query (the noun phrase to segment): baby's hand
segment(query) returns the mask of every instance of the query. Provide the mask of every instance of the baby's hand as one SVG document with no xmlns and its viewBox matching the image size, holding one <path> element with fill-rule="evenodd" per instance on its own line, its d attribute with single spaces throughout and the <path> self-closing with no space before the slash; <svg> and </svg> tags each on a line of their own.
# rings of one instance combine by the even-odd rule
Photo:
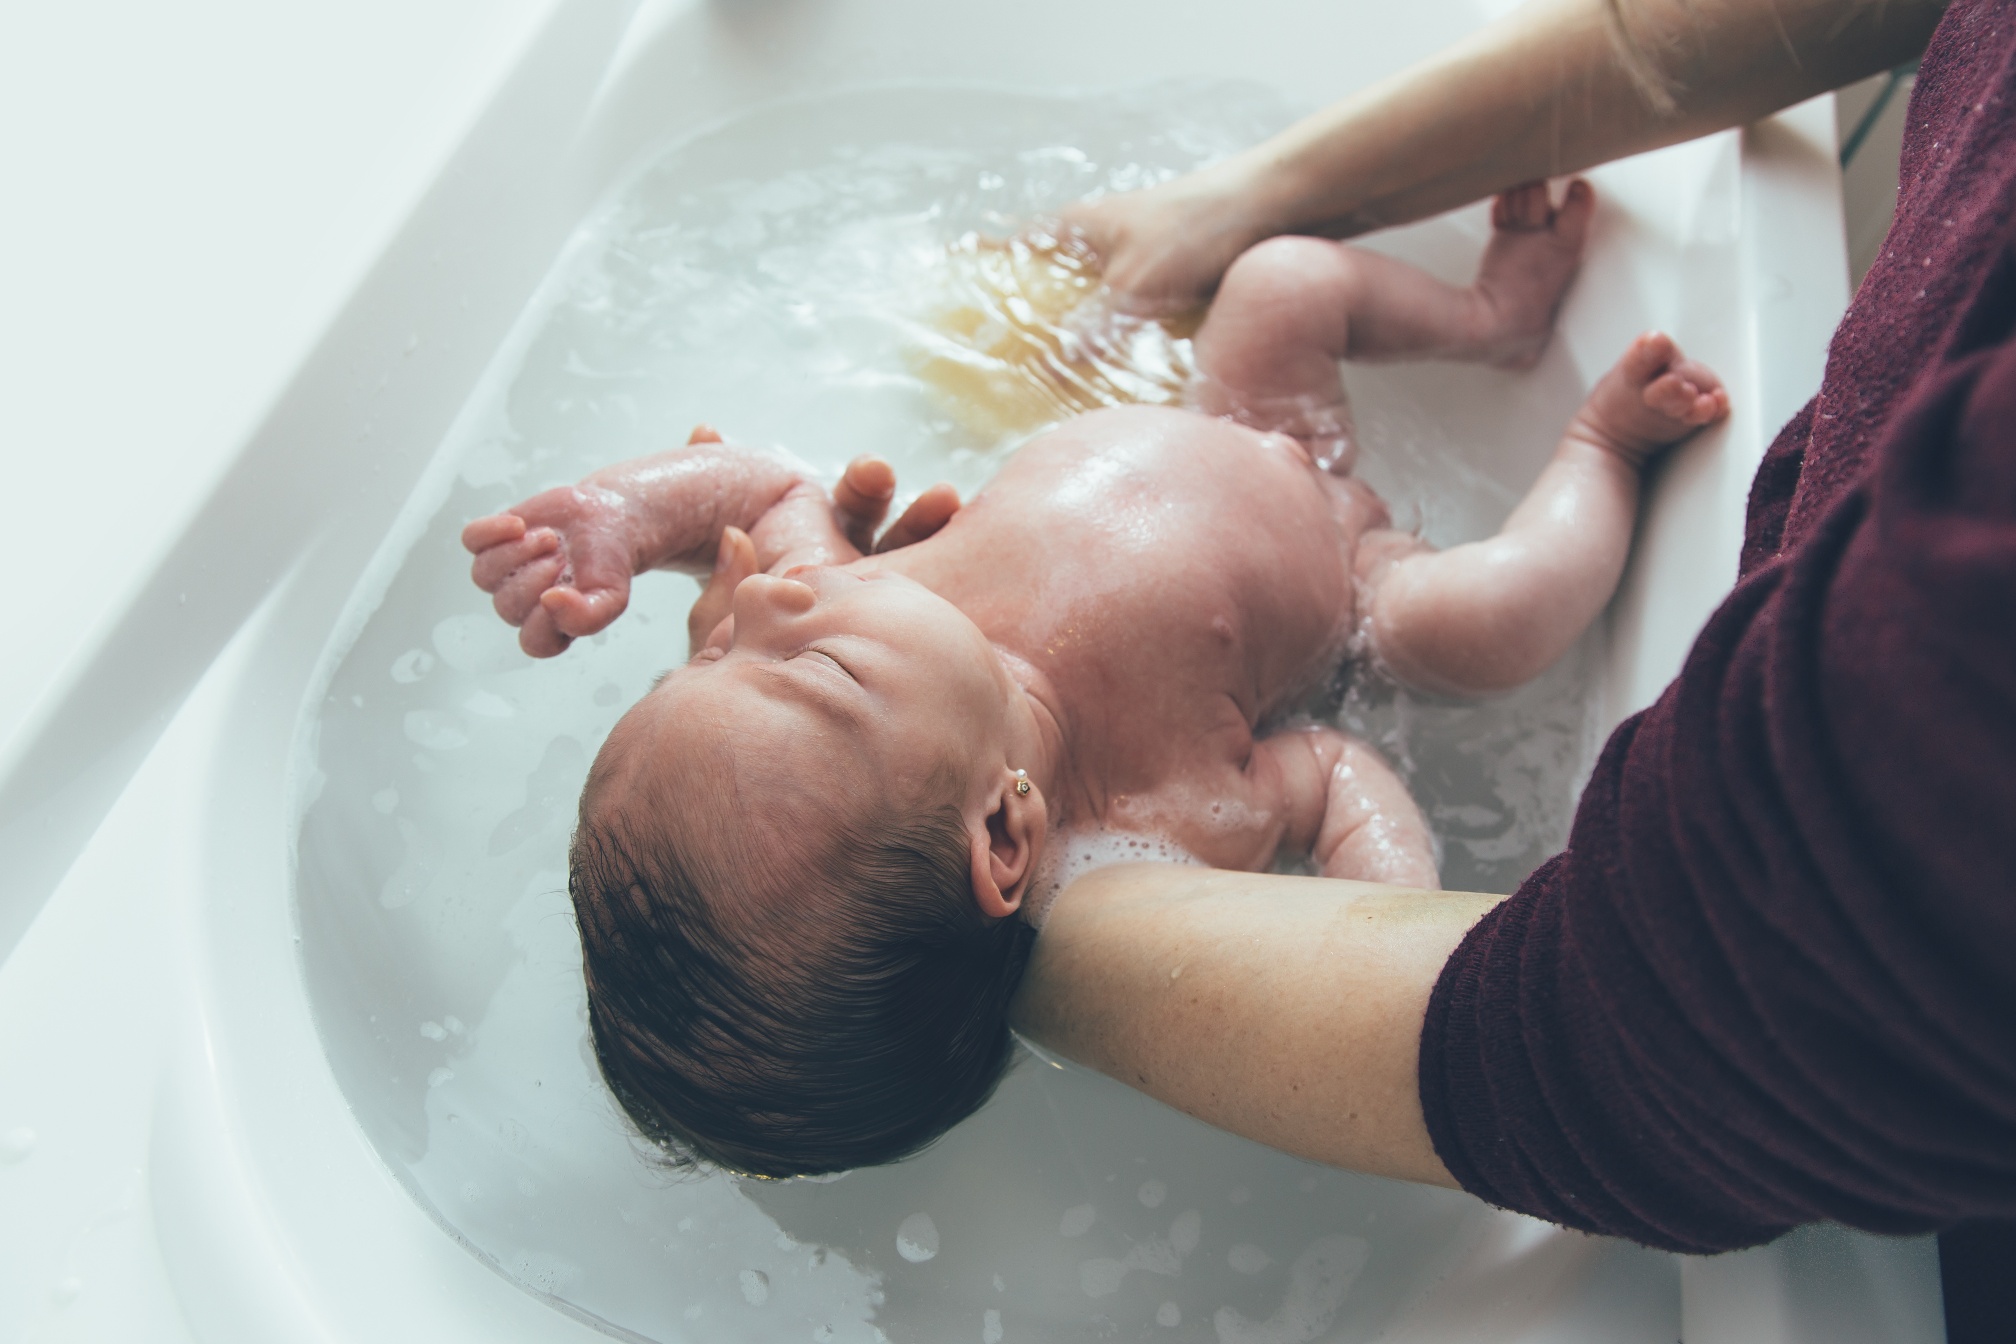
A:
<svg viewBox="0 0 2016 1344">
<path fill-rule="evenodd" d="M 942 482 L 922 492 L 876 540 L 875 528 L 885 517 L 896 490 L 894 468 L 879 458 L 864 455 L 849 463 L 832 493 L 832 519 L 857 556 L 833 554 L 833 561 L 883 553 L 922 541 L 937 533 L 962 506 L 955 488 Z M 731 526 L 723 530 L 710 577 L 688 614 L 689 654 L 701 651 L 732 610 L 735 589 L 763 565 L 756 544 L 744 530 Z M 785 549 L 774 557 L 773 569 L 832 550 L 811 537 L 807 550 Z"/>
<path fill-rule="evenodd" d="M 627 606 L 633 562 L 625 500 L 614 492 L 592 486 L 571 486 L 545 491 L 504 512 L 472 521 L 462 532 L 463 545 L 475 555 L 471 575 L 478 587 L 493 595 L 493 606 L 503 619 L 520 629 L 520 647 L 532 657 L 551 657 L 564 651 L 574 639 L 596 633 L 610 624 Z"/>
</svg>

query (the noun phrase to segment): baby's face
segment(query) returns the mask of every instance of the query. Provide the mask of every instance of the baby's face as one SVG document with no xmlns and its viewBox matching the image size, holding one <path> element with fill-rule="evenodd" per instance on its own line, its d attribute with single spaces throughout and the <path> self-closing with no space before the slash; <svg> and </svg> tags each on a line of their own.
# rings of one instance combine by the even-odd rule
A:
<svg viewBox="0 0 2016 1344">
<path fill-rule="evenodd" d="M 667 675 L 632 713 L 649 717 L 650 750 L 732 770 L 739 796 L 771 798 L 783 807 L 791 797 L 869 797 L 883 805 L 970 801 L 963 796 L 924 798 L 925 788 L 948 773 L 963 790 L 987 761 L 1001 757 L 1007 728 L 1006 698 L 1018 690 L 981 630 L 951 603 L 900 575 L 802 566 L 784 577 L 752 576 L 736 589 L 731 618 L 693 661 Z"/>
</svg>

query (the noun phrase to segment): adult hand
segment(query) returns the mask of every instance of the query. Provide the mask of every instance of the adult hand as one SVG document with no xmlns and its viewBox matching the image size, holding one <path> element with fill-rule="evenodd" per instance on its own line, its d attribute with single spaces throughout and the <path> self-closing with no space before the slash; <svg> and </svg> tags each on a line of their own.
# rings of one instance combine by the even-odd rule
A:
<svg viewBox="0 0 2016 1344">
<path fill-rule="evenodd" d="M 1239 158 L 1211 166 L 1152 188 L 1076 203 L 1062 211 L 1061 222 L 1088 245 L 1100 263 L 1105 283 L 1118 308 L 1144 316 L 1160 316 L 1195 307 L 1207 300 L 1234 258 L 1270 232 L 1262 223 L 1251 177 Z"/>
</svg>

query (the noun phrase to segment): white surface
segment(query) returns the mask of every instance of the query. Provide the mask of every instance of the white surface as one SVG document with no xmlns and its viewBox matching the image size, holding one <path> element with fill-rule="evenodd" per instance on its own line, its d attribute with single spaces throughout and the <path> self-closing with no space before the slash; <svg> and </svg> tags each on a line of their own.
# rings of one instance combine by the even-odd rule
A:
<svg viewBox="0 0 2016 1344">
<path fill-rule="evenodd" d="M 289 791 L 303 691 L 352 584 L 566 229 L 644 145 L 744 102 L 818 82 L 925 72 L 1092 83 L 1194 72 L 1263 75 L 1310 103 L 1440 45 L 1472 20 L 1457 9 L 1373 7 L 1354 13 L 1356 42 L 1280 46 L 1249 10 L 1204 9 L 1180 32 L 1145 33 L 1116 7 L 962 31 L 942 6 L 655 5 L 622 42 L 624 64 L 603 81 L 622 9 L 582 4 L 321 10 L 9 11 L 0 55 L 9 169 L 46 214 L 10 213 L 5 253 L 6 482 L 19 492 L 32 560 L 74 577 L 25 598 L 47 648 L 9 661 L 0 739 L 0 851 L 14 856 L 0 918 L 25 924 L 107 802 L 124 794 L 0 975 L 0 1339 L 566 1341 L 589 1332 L 479 1263 L 422 1213 L 364 1138 L 331 1074 L 303 991 L 289 891 Z M 1699 332 L 1754 411 L 1668 470 L 1618 624 L 1612 707 L 1622 710 L 1656 690 L 1732 568 L 1740 492 L 1767 430 L 1808 392 L 1841 295 L 1838 184 L 1816 165 L 1812 109 L 1760 135 L 1695 148 L 1701 211 L 1719 211 L 1726 283 L 1688 313 L 1731 299 L 1738 321 Z M 1818 1321 L 1843 1340 L 1924 1339 L 1926 1244 L 1854 1239 L 1854 1255 L 1896 1277 L 1886 1310 L 1840 1319 L 1838 1283 L 1784 1249 L 1712 1262 L 1682 1279 L 1688 1337 L 1790 1341 Z M 1576 1239 L 1540 1231 L 1482 1247 L 1434 1304 L 1451 1330 L 1505 1323 L 1504 1276 L 1574 1259 Z M 1586 338 L 1641 314 L 1598 311 Z M 1534 1339 L 1550 1332 L 1545 1312 L 1518 1318 Z M 152 735 L 200 677 L 166 737 Z"/>
<path fill-rule="evenodd" d="M 1 471 L 19 555 L 35 557 L 36 581 L 13 586 L 12 628 L 30 637 L 0 670 L 0 762 L 117 613 L 264 416 L 519 55 L 553 0 L 359 0 L 339 6 L 198 0 L 186 4 L 10 5 L 0 12 L 0 163 L 6 163 L 8 208 L 0 214 Z"/>
</svg>

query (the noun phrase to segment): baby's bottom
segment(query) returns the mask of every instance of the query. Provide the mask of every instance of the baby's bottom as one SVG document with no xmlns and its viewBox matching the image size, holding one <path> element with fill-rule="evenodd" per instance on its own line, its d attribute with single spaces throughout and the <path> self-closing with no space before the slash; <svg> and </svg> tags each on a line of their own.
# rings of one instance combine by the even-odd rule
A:
<svg viewBox="0 0 2016 1344">
<path fill-rule="evenodd" d="M 1545 346 L 1559 304 L 1578 265 L 1595 199 L 1586 183 L 1576 181 L 1559 207 L 1552 206 L 1545 184 L 1531 184 L 1500 196 L 1493 213 L 1494 235 L 1471 286 L 1455 287 L 1407 263 L 1361 248 L 1310 237 L 1276 237 L 1247 250 L 1231 267 L 1194 344 L 1199 375 L 1192 398 L 1207 413 L 1233 416 L 1258 428 L 1287 432 L 1303 440 L 1323 466 L 1349 471 L 1351 426 L 1337 361 L 1430 358 L 1486 361 L 1509 367 L 1530 367 Z"/>
</svg>

